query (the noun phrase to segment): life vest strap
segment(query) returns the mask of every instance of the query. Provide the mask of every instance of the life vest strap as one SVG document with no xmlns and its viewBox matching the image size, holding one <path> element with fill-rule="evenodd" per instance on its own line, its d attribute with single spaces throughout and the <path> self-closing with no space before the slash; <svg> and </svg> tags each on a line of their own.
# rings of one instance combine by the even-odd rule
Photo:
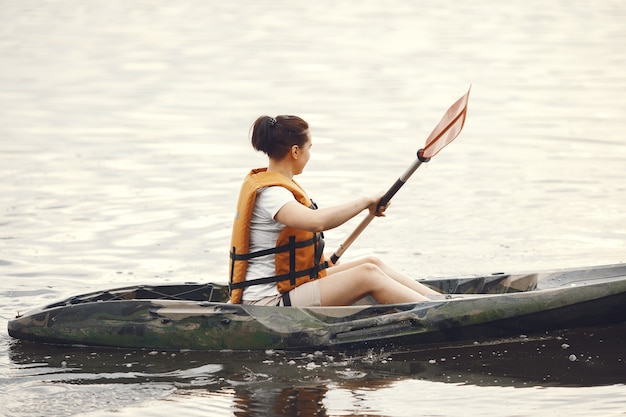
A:
<svg viewBox="0 0 626 417">
<path fill-rule="evenodd" d="M 323 262 L 323 263 L 311 268 L 300 271 L 296 271 L 283 274 L 277 276 L 273 276 L 248 280 L 236 283 L 229 283 L 229 288 L 231 291 L 235 289 L 244 289 L 250 286 L 255 285 L 274 283 L 281 281 L 291 280 L 292 277 L 299 278 L 307 275 L 317 277 L 319 271 L 328 268 L 328 262 Z"/>
<path fill-rule="evenodd" d="M 230 256 L 231 260 L 236 261 L 246 261 L 255 258 L 268 255 L 275 254 L 281 252 L 285 252 L 289 251 L 294 248 L 297 249 L 303 248 L 307 246 L 315 244 L 319 241 L 323 242 L 321 235 L 316 233 L 314 237 L 303 241 L 292 243 L 291 242 L 283 245 L 272 248 L 262 250 L 244 254 L 235 253 L 234 250 L 230 252 Z"/>
</svg>

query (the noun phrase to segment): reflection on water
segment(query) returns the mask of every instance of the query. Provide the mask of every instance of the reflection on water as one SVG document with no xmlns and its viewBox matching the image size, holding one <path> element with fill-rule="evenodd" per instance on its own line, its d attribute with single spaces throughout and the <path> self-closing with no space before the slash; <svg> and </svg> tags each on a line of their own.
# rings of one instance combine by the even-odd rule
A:
<svg viewBox="0 0 626 417">
<path fill-rule="evenodd" d="M 278 416 L 307 415 L 331 415 L 348 412 L 356 406 L 371 414 L 384 415 L 386 411 L 395 410 L 396 396 L 386 397 L 380 392 L 394 392 L 407 383 L 418 384 L 421 391 L 432 391 L 437 383 L 448 384 L 453 392 L 460 386 L 480 388 L 495 387 L 525 388 L 527 410 L 535 407 L 539 399 L 528 398 L 539 387 L 577 387 L 577 391 L 595 394 L 603 385 L 607 390 L 604 395 L 626 381 L 624 341 L 624 324 L 610 327 L 556 332 L 534 337 L 522 336 L 516 338 L 418 349 L 408 347 L 391 351 L 378 350 L 343 352 L 196 352 L 188 351 L 174 352 L 43 346 L 24 342 L 12 342 L 8 350 L 13 365 L 9 377 L 24 380 L 34 392 L 50 394 L 70 390 L 66 411 L 60 406 L 58 415 L 70 415 L 72 409 L 79 408 L 94 416 L 108 414 L 96 411 L 100 402 L 117 402 L 108 407 L 119 411 L 129 405 L 163 397 L 169 401 L 191 401 L 198 412 L 220 415 L 219 408 L 232 408 L 237 415 L 258 415 L 270 410 L 270 414 Z M 19 403 L 8 401 L 7 410 L 24 410 L 24 395 L 19 395 Z M 568 391 L 562 390 L 552 398 L 557 402 L 569 397 Z M 418 400 L 430 407 L 435 399 L 422 397 Z M 369 399 L 367 393 L 374 393 L 378 401 Z M 127 395 L 123 402 L 117 399 L 117 395 Z M 166 415 L 170 411 L 158 412 L 154 415 Z M 616 404 L 626 405 L 622 397 Z"/>
<path fill-rule="evenodd" d="M 472 84 L 467 123 L 461 136 L 415 175 L 394 199 L 388 217 L 374 221 L 343 258 L 374 252 L 411 276 L 422 277 L 574 267 L 624 262 L 626 250 L 623 124 L 626 119 L 625 6 L 620 2 L 551 1 L 401 2 L 268 1 L 208 2 L 199 0 L 76 2 L 0 1 L 0 328 L 18 312 L 78 293 L 129 284 L 225 280 L 231 217 L 241 179 L 251 167 L 263 165 L 266 160 L 251 150 L 246 134 L 259 114 L 297 113 L 312 123 L 313 157 L 299 180 L 321 206 L 388 188 L 410 163 L 445 109 Z M 156 353 L 38 347 L 10 340 L 6 332 L 0 334 L 0 402 L 11 415 L 99 415 L 172 414 L 184 409 L 184 415 L 321 414 L 415 415 L 504 415 L 529 415 L 550 408 L 569 415 L 616 414 L 623 412 L 623 325 L 594 334 L 594 330 L 423 351 L 329 353 L 311 357 L 285 353 Z M 329 247 L 333 249 L 356 227 L 356 222 L 326 234 Z"/>
</svg>

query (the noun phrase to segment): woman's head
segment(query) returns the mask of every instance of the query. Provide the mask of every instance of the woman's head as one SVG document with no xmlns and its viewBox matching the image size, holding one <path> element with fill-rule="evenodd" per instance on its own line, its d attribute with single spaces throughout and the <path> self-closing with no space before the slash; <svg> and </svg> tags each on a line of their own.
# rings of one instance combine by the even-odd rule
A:
<svg viewBox="0 0 626 417">
<path fill-rule="evenodd" d="M 309 138 L 309 127 L 308 123 L 298 116 L 286 115 L 279 115 L 274 118 L 269 116 L 261 116 L 255 122 L 252 128 L 251 142 L 254 148 L 259 151 L 263 152 L 273 159 L 279 160 L 286 156 L 295 144 L 302 149 Z"/>
</svg>

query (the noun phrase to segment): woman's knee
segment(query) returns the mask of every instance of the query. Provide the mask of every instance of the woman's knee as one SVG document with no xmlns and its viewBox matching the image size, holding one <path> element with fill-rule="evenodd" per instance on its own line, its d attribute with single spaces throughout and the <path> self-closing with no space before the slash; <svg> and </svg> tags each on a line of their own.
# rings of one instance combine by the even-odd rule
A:
<svg viewBox="0 0 626 417">
<path fill-rule="evenodd" d="M 381 261 L 378 257 L 371 255 L 364 257 L 363 259 L 363 263 L 366 264 L 371 264 L 375 265 L 379 268 L 382 268 L 383 264 L 382 259 Z"/>
<path fill-rule="evenodd" d="M 369 283 L 368 287 L 380 285 L 384 283 L 388 278 L 379 266 L 374 263 L 367 262 L 359 265 L 359 272 L 363 280 L 367 281 Z"/>
</svg>

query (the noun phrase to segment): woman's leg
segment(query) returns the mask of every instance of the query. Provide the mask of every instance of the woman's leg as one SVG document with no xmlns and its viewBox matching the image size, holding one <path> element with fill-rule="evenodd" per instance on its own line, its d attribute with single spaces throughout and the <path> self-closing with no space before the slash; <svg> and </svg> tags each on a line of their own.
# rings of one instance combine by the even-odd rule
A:
<svg viewBox="0 0 626 417">
<path fill-rule="evenodd" d="M 327 273 L 331 275 L 335 273 L 347 270 L 363 264 L 369 263 L 375 265 L 391 278 L 405 286 L 425 296 L 434 295 L 441 295 L 440 293 L 397 271 L 382 262 L 379 258 L 373 256 L 369 256 L 357 260 L 339 264 L 327 269 Z"/>
<path fill-rule="evenodd" d="M 404 285 L 388 275 L 375 263 L 355 261 L 352 265 L 348 263 L 329 268 L 327 277 L 319 280 L 320 290 L 320 301 L 322 306 L 339 305 L 349 305 L 370 294 L 378 303 L 383 304 L 426 301 L 428 298 L 408 286 Z"/>
</svg>

